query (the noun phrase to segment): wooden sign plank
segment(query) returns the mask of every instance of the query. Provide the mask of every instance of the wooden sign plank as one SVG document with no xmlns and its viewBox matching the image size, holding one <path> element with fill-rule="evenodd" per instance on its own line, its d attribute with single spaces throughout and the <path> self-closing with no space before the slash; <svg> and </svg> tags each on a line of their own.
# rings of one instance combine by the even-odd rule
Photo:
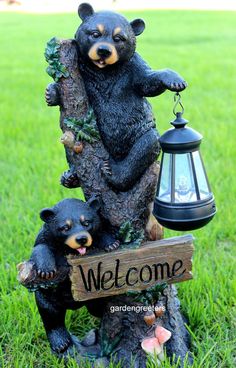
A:
<svg viewBox="0 0 236 368">
<path fill-rule="evenodd" d="M 68 263 L 72 266 L 70 276 L 73 296 L 76 301 L 81 301 L 114 295 L 122 294 L 128 291 L 137 291 L 146 289 L 154 285 L 166 282 L 171 283 L 186 281 L 192 279 L 192 271 L 193 239 L 191 235 L 177 237 L 149 242 L 137 249 L 125 249 L 119 250 L 109 253 L 101 253 L 95 255 L 80 257 L 68 257 Z"/>
</svg>

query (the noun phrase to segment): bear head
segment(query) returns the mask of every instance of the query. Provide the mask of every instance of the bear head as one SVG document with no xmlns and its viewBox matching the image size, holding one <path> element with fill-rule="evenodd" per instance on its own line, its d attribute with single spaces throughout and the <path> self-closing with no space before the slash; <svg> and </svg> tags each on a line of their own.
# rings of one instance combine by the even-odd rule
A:
<svg viewBox="0 0 236 368">
<path fill-rule="evenodd" d="M 81 56 L 84 60 L 90 64 L 94 65 L 98 68 L 104 68 L 107 66 L 111 66 L 119 62 L 127 61 L 131 58 L 135 51 L 136 43 L 136 36 L 142 33 L 145 27 L 145 22 L 141 19 L 136 19 L 130 22 L 122 16 L 114 12 L 106 11 L 95 12 L 90 4 L 84 3 L 78 7 L 78 13 L 82 21 L 75 35 L 75 39 Z"/>
<path fill-rule="evenodd" d="M 95 197 L 93 197 L 86 202 L 76 199 L 71 198 L 62 200 L 53 207 L 43 209 L 40 213 L 41 219 L 45 222 L 47 230 L 49 231 L 51 237 L 55 239 L 55 243 L 59 243 L 79 252 L 82 256 L 86 253 L 87 247 L 91 246 L 93 241 L 93 237 L 100 227 L 100 218 L 97 211 L 100 209 L 100 201 Z"/>
</svg>

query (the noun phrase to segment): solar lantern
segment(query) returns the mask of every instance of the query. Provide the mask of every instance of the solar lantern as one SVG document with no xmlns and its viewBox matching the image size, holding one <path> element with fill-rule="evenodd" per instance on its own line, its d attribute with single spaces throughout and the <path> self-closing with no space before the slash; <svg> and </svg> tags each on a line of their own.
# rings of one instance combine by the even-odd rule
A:
<svg viewBox="0 0 236 368">
<path fill-rule="evenodd" d="M 193 230 L 205 226 L 214 216 L 216 212 L 216 208 L 213 194 L 210 187 L 199 149 L 203 136 L 193 129 L 186 126 L 188 121 L 183 118 L 184 109 L 178 92 L 174 99 L 176 103 L 173 111 L 176 118 L 170 123 L 174 126 L 168 130 L 161 136 L 159 140 L 162 150 L 162 155 L 160 172 L 154 206 L 154 214 L 160 224 L 169 229 L 182 231 L 189 230 Z M 176 108 L 178 104 L 181 106 L 182 112 L 176 112 Z"/>
</svg>

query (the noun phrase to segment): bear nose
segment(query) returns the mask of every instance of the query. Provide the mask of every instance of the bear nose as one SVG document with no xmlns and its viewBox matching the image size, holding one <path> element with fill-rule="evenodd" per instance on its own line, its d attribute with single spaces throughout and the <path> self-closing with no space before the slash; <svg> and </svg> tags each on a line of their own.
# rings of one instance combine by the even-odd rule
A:
<svg viewBox="0 0 236 368">
<path fill-rule="evenodd" d="M 102 46 L 99 46 L 97 50 L 97 54 L 102 57 L 107 57 L 111 55 L 111 51 L 108 46 L 104 45 L 100 45 Z"/>
<path fill-rule="evenodd" d="M 76 242 L 82 246 L 86 244 L 88 240 L 88 239 L 85 235 L 81 235 L 81 236 L 76 237 Z"/>
</svg>

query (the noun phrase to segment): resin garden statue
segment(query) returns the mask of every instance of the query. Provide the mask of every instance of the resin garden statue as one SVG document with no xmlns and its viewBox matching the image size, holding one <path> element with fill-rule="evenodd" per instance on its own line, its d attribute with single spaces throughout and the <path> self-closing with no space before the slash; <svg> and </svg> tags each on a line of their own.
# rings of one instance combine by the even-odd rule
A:
<svg viewBox="0 0 236 368">
<path fill-rule="evenodd" d="M 68 197 L 74 197 L 73 188 L 81 187 L 86 201 L 75 198 L 62 199 L 59 203 L 47 203 L 40 213 L 43 225 L 36 239 L 30 260 L 19 265 L 19 279 L 22 284 L 35 293 L 36 301 L 52 351 L 60 357 L 73 356 L 81 367 L 83 359 L 91 359 L 91 366 L 108 365 L 109 361 L 122 362 L 122 367 L 145 367 L 148 355 L 158 363 L 167 355 L 183 362 L 187 354 L 190 362 L 189 335 L 185 327 L 185 321 L 180 312 L 176 289 L 169 284 L 191 279 L 191 262 L 193 247 L 191 235 L 162 240 L 164 231 L 152 214 L 159 171 L 158 155 L 160 150 L 158 133 L 151 106 L 145 97 L 155 97 L 166 91 L 180 92 L 188 86 L 180 75 L 169 69 L 154 71 L 136 52 L 136 39 L 145 29 L 145 22 L 139 18 L 130 22 L 119 14 L 108 11 L 95 12 L 90 4 L 84 3 L 79 6 L 78 13 L 82 21 L 75 33 L 74 39 L 64 40 L 53 38 L 47 43 L 45 56 L 48 63 L 47 72 L 54 80 L 46 89 L 46 101 L 48 106 L 60 106 L 60 127 L 62 131 L 61 141 L 64 146 L 68 167 L 61 177 L 61 184 L 68 188 Z M 65 314 L 68 309 L 78 309 L 85 305 L 90 313 L 102 319 L 98 330 L 92 330 L 81 340 L 70 334 L 65 325 Z"/>
</svg>

